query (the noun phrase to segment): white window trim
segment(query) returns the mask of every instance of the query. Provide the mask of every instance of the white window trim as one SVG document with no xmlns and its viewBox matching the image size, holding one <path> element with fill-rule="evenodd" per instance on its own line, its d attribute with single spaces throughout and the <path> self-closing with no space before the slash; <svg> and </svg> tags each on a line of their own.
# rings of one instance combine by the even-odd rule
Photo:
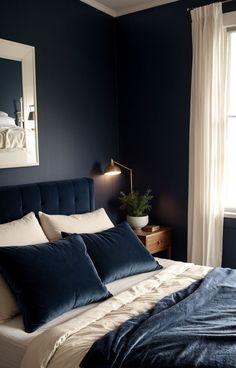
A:
<svg viewBox="0 0 236 368">
<path fill-rule="evenodd" d="M 225 210 L 224 213 L 224 218 L 235 218 L 236 220 L 236 213 L 234 209 L 234 212 L 230 212 Z"/>
<path fill-rule="evenodd" d="M 224 13 L 223 17 L 224 25 L 227 29 L 228 31 L 232 31 L 236 29 L 236 11 L 232 12 Z M 224 215 L 225 218 L 235 218 L 236 220 L 236 209 L 229 209 L 225 208 Z"/>
<path fill-rule="evenodd" d="M 228 28 L 235 27 L 236 25 L 236 11 L 234 11 L 232 12 L 225 13 L 224 12 L 223 17 L 224 26 Z"/>
</svg>

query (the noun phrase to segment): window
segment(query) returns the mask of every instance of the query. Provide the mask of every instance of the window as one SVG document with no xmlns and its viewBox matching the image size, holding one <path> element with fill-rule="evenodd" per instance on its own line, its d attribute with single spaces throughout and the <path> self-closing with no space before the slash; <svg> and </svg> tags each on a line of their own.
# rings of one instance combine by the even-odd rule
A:
<svg viewBox="0 0 236 368">
<path fill-rule="evenodd" d="M 229 98 L 227 119 L 228 129 L 226 149 L 227 149 L 226 156 L 225 189 L 225 208 L 226 216 L 228 212 L 229 213 L 234 213 L 236 216 L 236 30 L 229 30 L 229 45 L 230 49 L 229 66 L 228 64 L 229 72 Z"/>
</svg>

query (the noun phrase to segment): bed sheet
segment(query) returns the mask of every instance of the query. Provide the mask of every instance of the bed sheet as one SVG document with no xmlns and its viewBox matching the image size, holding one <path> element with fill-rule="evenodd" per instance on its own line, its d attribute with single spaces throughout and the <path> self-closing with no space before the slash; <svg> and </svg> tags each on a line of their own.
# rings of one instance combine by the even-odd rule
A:
<svg viewBox="0 0 236 368">
<path fill-rule="evenodd" d="M 31 341 L 46 330 L 72 319 L 85 311 L 95 307 L 99 303 L 96 303 L 91 305 L 80 307 L 74 310 L 68 312 L 48 323 L 32 334 L 25 333 L 23 329 L 23 324 L 21 316 L 17 316 L 4 324 L 0 324 L 0 368 L 18 368 L 26 350 Z M 160 272 L 160 270 L 136 275 L 115 281 L 107 285 L 108 290 L 114 295 L 118 295 L 120 293 Z M 156 258 L 163 267 L 176 263 L 174 261 Z"/>
</svg>

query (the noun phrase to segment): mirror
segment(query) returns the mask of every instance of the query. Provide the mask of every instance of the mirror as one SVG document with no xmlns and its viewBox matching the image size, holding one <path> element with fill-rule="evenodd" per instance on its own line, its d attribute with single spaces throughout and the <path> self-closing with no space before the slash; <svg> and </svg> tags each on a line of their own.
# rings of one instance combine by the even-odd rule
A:
<svg viewBox="0 0 236 368">
<path fill-rule="evenodd" d="M 34 166 L 39 165 L 38 142 L 37 115 L 36 92 L 35 63 L 35 51 L 34 47 L 2 39 L 0 39 L 0 168 L 4 168 L 30 166 Z"/>
</svg>

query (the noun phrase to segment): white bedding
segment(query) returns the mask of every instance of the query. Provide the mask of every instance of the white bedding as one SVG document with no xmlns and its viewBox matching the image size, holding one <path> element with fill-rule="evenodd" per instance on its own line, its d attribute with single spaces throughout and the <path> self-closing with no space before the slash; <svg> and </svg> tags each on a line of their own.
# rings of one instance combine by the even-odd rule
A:
<svg viewBox="0 0 236 368">
<path fill-rule="evenodd" d="M 3 150 L 25 149 L 25 133 L 24 129 L 16 126 L 11 126 L 13 127 L 0 127 L 0 149 Z"/>
<path fill-rule="evenodd" d="M 78 316 L 84 312 L 98 305 L 98 303 L 82 307 L 81 307 L 66 313 L 45 325 L 34 333 L 30 334 L 24 332 L 22 320 L 21 316 L 18 316 L 12 319 L 8 322 L 0 325 L 0 368 L 19 368 L 23 357 L 31 341 L 37 336 L 54 326 L 57 326 Z M 142 281 L 147 279 L 160 272 L 160 270 L 156 271 L 132 276 L 130 277 L 115 281 L 106 286 L 113 295 L 117 295 Z M 176 263 L 170 260 L 158 259 L 158 260 L 164 267 Z"/>
</svg>

